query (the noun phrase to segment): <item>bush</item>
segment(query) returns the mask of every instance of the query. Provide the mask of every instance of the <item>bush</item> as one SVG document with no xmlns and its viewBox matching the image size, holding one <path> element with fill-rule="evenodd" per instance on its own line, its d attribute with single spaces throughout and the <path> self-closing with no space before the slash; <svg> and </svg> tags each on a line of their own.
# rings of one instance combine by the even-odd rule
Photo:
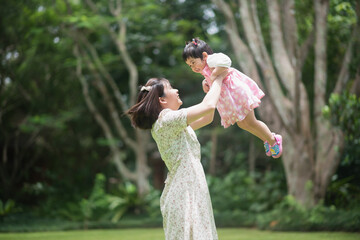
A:
<svg viewBox="0 0 360 240">
<path fill-rule="evenodd" d="M 231 212 L 233 213 L 237 211 L 247 212 L 253 215 L 257 213 L 268 211 L 274 207 L 278 203 L 279 203 L 286 194 L 286 188 L 284 182 L 284 177 L 277 173 L 273 172 L 267 172 L 263 175 L 258 173 L 251 177 L 245 170 L 234 170 L 222 178 L 218 177 L 208 177 L 208 182 L 215 215 L 216 214 Z"/>
<path fill-rule="evenodd" d="M 311 209 L 307 209 L 298 204 L 293 197 L 289 195 L 278 205 L 271 211 L 257 216 L 257 227 L 261 229 L 283 231 L 356 231 L 360 231 L 360 208 L 350 211 L 338 210 L 334 207 L 325 207 L 322 203 Z"/>
<path fill-rule="evenodd" d="M 333 126 L 341 130 L 344 134 L 345 144 L 342 159 L 336 173 L 333 177 L 327 192 L 325 200 L 325 204 L 333 204 L 337 207 L 350 209 L 359 205 L 360 199 L 360 188 L 358 183 L 360 182 L 360 175 L 358 174 L 360 170 L 360 150 L 359 146 L 360 142 L 360 98 L 353 94 L 351 94 L 345 91 L 341 94 L 332 94 L 329 100 L 329 104 L 323 108 L 323 115 L 330 120 Z"/>
<path fill-rule="evenodd" d="M 86 228 L 89 221 L 110 221 L 113 223 L 117 223 L 123 216 L 127 214 L 148 215 L 155 218 L 161 215 L 159 203 L 160 194 L 158 190 L 151 189 L 151 192 L 144 198 L 139 198 L 136 185 L 130 182 L 126 182 L 118 185 L 117 189 L 113 190 L 110 194 L 105 191 L 106 177 L 102 174 L 97 174 L 92 192 L 88 198 L 83 198 L 77 203 L 70 202 L 66 204 L 66 207 L 57 211 L 58 215 L 67 219 L 74 221 L 83 221 Z"/>
<path fill-rule="evenodd" d="M 47 231 L 56 231 L 77 230 L 85 228 L 83 222 L 77 222 L 61 219 L 52 218 L 46 217 L 42 217 L 35 215 L 31 213 L 14 213 L 4 217 L 0 225 L 0 232 L 24 232 Z M 151 218 L 144 216 L 124 216 L 119 222 L 115 223 L 108 221 L 87 221 L 87 229 L 114 229 L 119 228 L 158 227 L 162 227 L 162 218 Z"/>
<path fill-rule="evenodd" d="M 12 213 L 17 212 L 21 209 L 19 208 L 17 208 L 14 201 L 12 199 L 8 199 L 5 203 L 5 201 L 3 202 L 0 198 L 0 221 L 1 219 L 1 218 Z"/>
<path fill-rule="evenodd" d="M 236 210 L 234 211 L 218 212 L 215 214 L 215 218 L 216 226 L 219 227 L 252 227 L 256 226 L 256 214 L 246 211 Z"/>
</svg>

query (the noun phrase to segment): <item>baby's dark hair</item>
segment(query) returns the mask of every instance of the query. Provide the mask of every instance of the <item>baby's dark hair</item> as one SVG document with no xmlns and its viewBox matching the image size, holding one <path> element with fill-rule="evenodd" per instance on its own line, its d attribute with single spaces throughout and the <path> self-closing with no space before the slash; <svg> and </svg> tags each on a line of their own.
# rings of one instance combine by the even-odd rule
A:
<svg viewBox="0 0 360 240">
<path fill-rule="evenodd" d="M 134 127 L 142 129 L 151 129 L 153 125 L 157 119 L 162 109 L 159 101 L 159 97 L 165 97 L 164 90 L 164 85 L 169 83 L 168 79 L 162 78 L 150 78 L 144 86 L 142 86 L 138 95 L 137 103 L 124 113 L 130 116 L 131 122 Z"/>
<path fill-rule="evenodd" d="M 189 58 L 198 58 L 203 59 L 203 57 L 202 53 L 205 52 L 210 55 L 213 54 L 213 50 L 211 48 L 206 42 L 201 40 L 198 38 L 193 38 L 191 42 L 187 42 L 182 55 L 184 61 L 185 61 Z"/>
</svg>

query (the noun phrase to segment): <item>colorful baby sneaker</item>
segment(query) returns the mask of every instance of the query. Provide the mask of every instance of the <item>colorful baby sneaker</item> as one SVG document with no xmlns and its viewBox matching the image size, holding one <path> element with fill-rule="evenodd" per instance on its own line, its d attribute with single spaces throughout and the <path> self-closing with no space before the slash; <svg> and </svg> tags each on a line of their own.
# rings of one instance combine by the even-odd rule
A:
<svg viewBox="0 0 360 240">
<path fill-rule="evenodd" d="M 279 158 L 282 154 L 282 136 L 277 134 L 274 134 L 275 139 L 276 143 L 272 146 L 270 146 L 270 151 L 273 158 Z"/>
<path fill-rule="evenodd" d="M 265 152 L 267 156 L 272 156 L 272 153 L 271 153 L 269 144 L 266 140 L 264 143 Z"/>
</svg>

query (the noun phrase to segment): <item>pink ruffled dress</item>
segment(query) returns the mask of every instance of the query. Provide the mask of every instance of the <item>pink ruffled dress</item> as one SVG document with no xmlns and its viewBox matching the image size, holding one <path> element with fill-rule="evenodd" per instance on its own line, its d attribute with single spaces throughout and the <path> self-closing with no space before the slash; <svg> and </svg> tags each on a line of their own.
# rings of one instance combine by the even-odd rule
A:
<svg viewBox="0 0 360 240">
<path fill-rule="evenodd" d="M 231 61 L 229 57 L 222 53 L 215 53 L 208 56 L 206 66 L 201 73 L 205 78 L 207 83 L 211 87 L 212 83 L 210 79 L 213 67 L 228 67 L 228 74 L 223 81 L 220 98 L 217 104 L 217 108 L 221 118 L 221 125 L 226 128 L 245 118 L 249 112 L 253 111 L 261 103 L 261 99 L 265 94 L 251 78 L 242 73 L 238 70 L 230 67 L 231 65 Z"/>
</svg>

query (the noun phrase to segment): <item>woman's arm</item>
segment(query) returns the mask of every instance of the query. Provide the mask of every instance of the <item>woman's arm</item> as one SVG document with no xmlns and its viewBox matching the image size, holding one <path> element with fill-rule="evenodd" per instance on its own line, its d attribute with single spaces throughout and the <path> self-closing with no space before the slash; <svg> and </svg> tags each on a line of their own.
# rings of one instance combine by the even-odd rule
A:
<svg viewBox="0 0 360 240">
<path fill-rule="evenodd" d="M 191 123 L 190 125 L 193 129 L 194 130 L 200 129 L 201 128 L 209 124 L 213 121 L 214 115 L 214 111 L 206 115 Z"/>
<path fill-rule="evenodd" d="M 216 78 L 213 83 L 211 88 L 207 94 L 205 96 L 202 102 L 187 109 L 187 124 L 192 126 L 194 128 L 192 129 L 197 129 L 210 123 L 213 119 L 214 113 L 220 94 L 222 82 L 227 73 L 228 72 L 224 72 Z"/>
</svg>

